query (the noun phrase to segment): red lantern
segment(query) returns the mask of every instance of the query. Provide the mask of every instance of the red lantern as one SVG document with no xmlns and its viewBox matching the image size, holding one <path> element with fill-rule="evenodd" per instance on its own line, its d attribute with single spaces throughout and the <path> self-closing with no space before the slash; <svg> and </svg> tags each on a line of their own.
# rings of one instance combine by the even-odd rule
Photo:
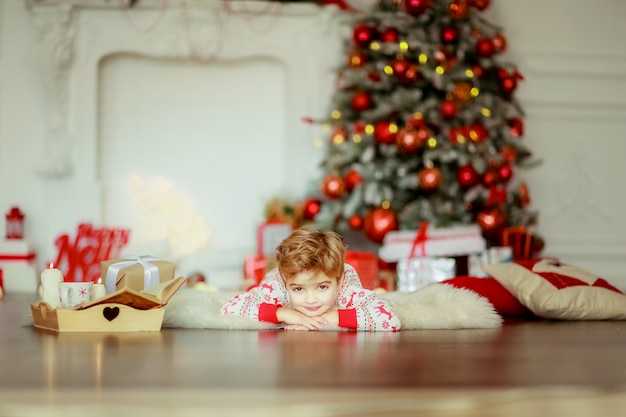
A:
<svg viewBox="0 0 626 417">
<path fill-rule="evenodd" d="M 342 197 L 346 189 L 344 180 L 340 177 L 336 175 L 329 175 L 324 178 L 321 191 L 328 198 L 332 200 Z"/>
<path fill-rule="evenodd" d="M 321 208 L 321 202 L 316 199 L 312 198 L 304 201 L 302 205 L 302 215 L 305 220 L 313 221 L 315 217 L 319 212 Z"/>
<path fill-rule="evenodd" d="M 24 222 L 25 216 L 22 212 L 17 206 L 13 206 L 5 215 L 6 219 L 6 233 L 5 235 L 6 239 L 23 239 L 24 235 Z"/>
<path fill-rule="evenodd" d="M 408 14 L 415 16 L 422 14 L 432 7 L 432 0 L 404 0 L 403 2 L 404 8 Z"/>
<path fill-rule="evenodd" d="M 375 39 L 376 34 L 376 30 L 372 27 L 365 24 L 357 24 L 353 29 L 353 34 L 352 39 L 355 45 L 360 48 L 365 48 L 369 47 L 370 43 Z"/>
<path fill-rule="evenodd" d="M 398 229 L 399 225 L 398 217 L 394 210 L 382 208 L 376 208 L 369 211 L 364 220 L 363 229 L 366 236 L 371 240 L 377 243 L 382 243 L 385 235 L 389 232 Z"/>
<path fill-rule="evenodd" d="M 373 101 L 369 93 L 364 91 L 359 91 L 354 93 L 351 103 L 354 110 L 359 111 L 365 111 L 373 106 Z"/>
<path fill-rule="evenodd" d="M 477 184 L 481 180 L 479 175 L 474 168 L 472 164 L 468 164 L 459 168 L 457 172 L 457 179 L 462 188 L 470 188 Z"/>
<path fill-rule="evenodd" d="M 391 130 L 392 123 L 385 121 L 381 121 L 376 124 L 374 128 L 374 138 L 378 143 L 385 144 L 391 144 L 395 143 L 396 139 L 397 132 L 395 129 Z"/>
</svg>

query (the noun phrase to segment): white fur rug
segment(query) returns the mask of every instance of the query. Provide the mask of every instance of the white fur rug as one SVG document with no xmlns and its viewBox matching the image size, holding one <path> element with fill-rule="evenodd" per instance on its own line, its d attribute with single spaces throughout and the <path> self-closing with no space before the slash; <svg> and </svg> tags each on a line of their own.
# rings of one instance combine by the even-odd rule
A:
<svg viewBox="0 0 626 417">
<path fill-rule="evenodd" d="M 456 288 L 443 284 L 433 284 L 411 293 L 394 292 L 380 293 L 380 298 L 388 302 L 399 316 L 403 330 L 418 329 L 457 329 L 480 328 L 496 328 L 501 326 L 502 318 L 485 298 L 469 290 Z M 171 299 L 165 309 L 163 327 L 176 328 L 225 329 L 271 329 L 278 326 L 267 323 L 261 323 L 242 317 L 221 315 L 219 311 L 222 305 L 236 293 L 227 291 L 209 292 L 183 288 Z"/>
</svg>

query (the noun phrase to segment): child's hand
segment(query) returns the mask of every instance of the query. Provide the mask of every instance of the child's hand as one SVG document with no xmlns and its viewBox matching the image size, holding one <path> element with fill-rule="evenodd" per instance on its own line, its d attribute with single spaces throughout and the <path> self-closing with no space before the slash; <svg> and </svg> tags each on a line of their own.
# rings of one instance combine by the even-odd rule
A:
<svg viewBox="0 0 626 417">
<path fill-rule="evenodd" d="M 331 310 L 321 315 L 323 316 L 320 316 L 325 319 L 327 323 L 334 326 L 338 326 L 339 322 L 339 318 L 338 311 L 336 310 Z"/>
<path fill-rule="evenodd" d="M 292 309 L 281 307 L 279 307 L 276 312 L 277 319 L 281 322 L 287 325 L 296 325 L 301 326 L 309 330 L 317 330 L 323 327 L 327 324 L 327 320 L 321 316 L 311 317 Z"/>
<path fill-rule="evenodd" d="M 304 326 L 295 324 L 291 324 L 293 325 L 286 325 L 284 326 L 284 330 L 289 331 L 307 331 L 311 330 Z"/>
</svg>

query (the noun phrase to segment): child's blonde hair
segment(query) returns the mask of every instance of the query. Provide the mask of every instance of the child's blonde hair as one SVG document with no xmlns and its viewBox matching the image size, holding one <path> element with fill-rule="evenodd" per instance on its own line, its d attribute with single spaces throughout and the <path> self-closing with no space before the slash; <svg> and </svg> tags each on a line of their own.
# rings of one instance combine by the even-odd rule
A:
<svg viewBox="0 0 626 417">
<path fill-rule="evenodd" d="M 347 246 L 342 236 L 336 232 L 317 229 L 311 226 L 305 226 L 293 231 L 277 248 L 276 259 L 279 272 L 285 281 L 290 280 L 299 273 L 307 271 L 322 272 L 329 277 L 334 277 L 339 280 L 343 274 L 344 270 L 345 253 Z"/>
</svg>

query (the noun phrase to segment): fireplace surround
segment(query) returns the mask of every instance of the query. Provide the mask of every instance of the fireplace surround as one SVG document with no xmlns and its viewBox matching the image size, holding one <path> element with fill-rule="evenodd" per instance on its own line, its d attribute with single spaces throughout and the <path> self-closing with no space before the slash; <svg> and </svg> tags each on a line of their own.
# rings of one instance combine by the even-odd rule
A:
<svg viewBox="0 0 626 417">
<path fill-rule="evenodd" d="M 281 70 L 282 103 L 278 143 L 281 171 L 276 191 L 296 194 L 304 190 L 314 173 L 321 153 L 315 145 L 319 130 L 300 121 L 303 116 L 320 116 L 326 112 L 333 85 L 333 69 L 340 54 L 344 15 L 336 7 L 321 7 L 308 3 L 193 1 L 143 0 L 130 10 L 124 1 L 104 0 L 31 0 L 26 2 L 38 32 L 37 65 L 45 91 L 47 120 L 46 158 L 38 163 L 39 172 L 45 181 L 45 200 L 50 201 L 48 242 L 61 232 L 74 229 L 79 222 L 90 221 L 99 225 L 112 218 L 101 165 L 113 162 L 103 160 L 103 134 L 108 128 L 102 125 L 102 78 L 105 66 L 111 60 L 132 58 L 167 65 L 176 62 L 206 65 L 268 61 Z M 236 236 L 229 236 L 229 244 L 220 246 L 218 235 L 209 251 L 192 253 L 177 259 L 185 269 L 204 270 L 215 268 L 226 271 L 232 281 L 239 273 L 244 255 L 254 248 L 254 230 L 239 228 Z M 263 200 L 251 192 L 250 202 L 262 218 Z M 222 200 L 230 198 L 226 192 L 241 193 L 241 190 L 221 190 Z M 246 189 L 245 179 L 241 178 L 241 188 Z M 206 207 L 199 207 L 200 211 L 211 211 Z"/>
</svg>

